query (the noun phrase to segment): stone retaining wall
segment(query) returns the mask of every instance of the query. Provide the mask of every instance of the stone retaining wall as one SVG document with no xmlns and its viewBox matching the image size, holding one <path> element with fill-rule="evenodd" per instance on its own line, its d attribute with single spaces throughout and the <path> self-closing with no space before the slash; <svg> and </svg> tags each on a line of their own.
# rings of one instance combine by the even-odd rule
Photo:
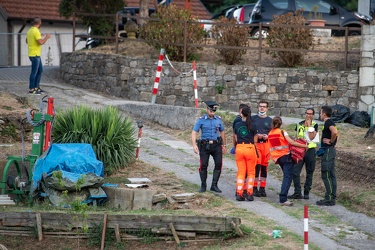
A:
<svg viewBox="0 0 375 250">
<path fill-rule="evenodd" d="M 250 103 L 253 111 L 256 110 L 256 103 L 263 99 L 270 101 L 270 115 L 295 116 L 302 116 L 307 107 L 313 107 L 317 110 L 323 105 L 343 104 L 353 111 L 358 110 L 358 91 L 359 75 L 358 71 L 350 71 L 332 72 L 301 69 L 253 67 L 242 65 L 219 65 L 197 64 L 198 94 L 200 100 L 215 100 L 220 104 L 222 109 L 236 111 L 240 102 Z M 85 51 L 78 51 L 71 53 L 63 53 L 61 60 L 61 71 L 63 79 L 67 82 L 80 87 L 93 89 L 111 95 L 131 100 L 138 101 L 150 102 L 154 85 L 157 61 L 144 59 L 134 59 L 119 55 L 97 54 Z M 164 62 L 162 75 L 156 103 L 178 106 L 194 107 L 194 96 L 193 77 L 190 71 L 192 67 L 191 63 L 173 63 L 173 67 L 188 74 L 179 74 Z M 222 94 L 218 93 L 219 86 L 223 86 Z"/>
</svg>

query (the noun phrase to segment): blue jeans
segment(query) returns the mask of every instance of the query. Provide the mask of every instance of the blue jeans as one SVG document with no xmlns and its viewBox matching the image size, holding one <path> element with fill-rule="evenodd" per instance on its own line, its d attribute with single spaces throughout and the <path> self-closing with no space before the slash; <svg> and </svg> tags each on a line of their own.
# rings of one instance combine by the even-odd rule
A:
<svg viewBox="0 0 375 250">
<path fill-rule="evenodd" d="M 278 162 L 283 172 L 283 177 L 280 194 L 279 195 L 279 199 L 280 203 L 283 203 L 287 201 L 287 198 L 290 187 L 292 182 L 293 176 L 293 170 L 294 164 L 290 155 L 289 154 L 283 156 L 278 159 Z"/>
<path fill-rule="evenodd" d="M 29 81 L 29 89 L 39 88 L 41 78 L 43 71 L 42 63 L 41 60 L 40 56 L 37 56 L 33 57 L 29 57 L 30 60 L 32 64 L 31 67 L 31 71 Z"/>
</svg>

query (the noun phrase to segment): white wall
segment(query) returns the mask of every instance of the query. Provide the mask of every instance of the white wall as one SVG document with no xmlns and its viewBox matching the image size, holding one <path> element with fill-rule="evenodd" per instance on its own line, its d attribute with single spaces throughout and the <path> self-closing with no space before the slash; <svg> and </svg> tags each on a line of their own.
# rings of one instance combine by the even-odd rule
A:
<svg viewBox="0 0 375 250">
<path fill-rule="evenodd" d="M 42 47 L 41 60 L 42 58 L 43 65 L 56 66 L 60 66 L 60 54 L 59 43 L 61 47 L 61 52 L 71 52 L 73 48 L 73 31 L 72 26 L 68 24 L 69 25 L 42 25 L 40 29 L 42 34 L 50 33 L 51 37 Z M 32 65 L 28 57 L 28 50 L 27 45 L 25 42 L 27 32 L 32 25 L 28 25 L 24 30 L 21 35 L 21 65 L 19 66 Z M 13 51 L 14 58 L 16 59 L 18 55 L 18 43 L 17 39 L 14 39 L 14 43 L 15 45 Z M 82 49 L 86 43 L 82 42 L 77 44 L 76 50 Z M 87 30 L 83 27 L 77 29 L 76 33 L 83 33 Z M 79 38 L 75 38 L 75 43 L 79 42 Z M 15 30 L 17 30 L 18 26 L 15 26 Z M 16 38 L 16 36 L 13 37 Z M 16 60 L 13 61 L 16 62 Z"/>
<path fill-rule="evenodd" d="M 358 0 L 358 12 L 362 14 L 369 15 L 370 17 L 370 0 Z"/>
</svg>

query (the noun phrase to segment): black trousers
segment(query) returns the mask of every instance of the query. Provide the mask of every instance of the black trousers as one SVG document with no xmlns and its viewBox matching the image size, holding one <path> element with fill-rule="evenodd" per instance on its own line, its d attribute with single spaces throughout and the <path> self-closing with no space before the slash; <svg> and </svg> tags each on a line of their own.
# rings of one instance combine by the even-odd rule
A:
<svg viewBox="0 0 375 250">
<path fill-rule="evenodd" d="M 322 179 L 326 190 L 325 195 L 325 200 L 331 201 L 336 199 L 336 193 L 337 185 L 335 171 L 335 165 L 336 149 L 333 147 L 329 147 L 326 151 L 322 157 L 321 164 L 321 169 Z"/>
<path fill-rule="evenodd" d="M 209 157 L 212 156 L 214 160 L 214 164 L 215 164 L 214 170 L 218 170 L 221 171 L 222 167 L 222 149 L 221 144 L 215 143 L 217 144 L 204 144 L 200 146 L 199 145 L 200 161 L 200 166 L 199 171 L 207 171 L 207 170 L 209 163 Z"/>
<path fill-rule="evenodd" d="M 309 193 L 311 189 L 313 178 L 313 174 L 315 170 L 316 164 L 316 150 L 315 148 L 311 148 L 309 149 L 308 149 L 302 161 L 294 165 L 293 174 L 294 193 L 298 194 L 302 194 L 300 175 L 304 164 L 305 164 L 306 172 L 306 180 L 304 186 L 304 193 Z"/>
</svg>

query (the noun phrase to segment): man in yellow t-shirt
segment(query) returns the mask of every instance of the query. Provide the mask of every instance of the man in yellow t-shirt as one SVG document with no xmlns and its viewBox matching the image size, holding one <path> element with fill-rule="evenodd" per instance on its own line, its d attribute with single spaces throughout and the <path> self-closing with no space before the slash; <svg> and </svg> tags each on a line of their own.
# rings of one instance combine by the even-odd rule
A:
<svg viewBox="0 0 375 250">
<path fill-rule="evenodd" d="M 42 23 L 41 18 L 37 17 L 33 21 L 32 26 L 27 33 L 26 42 L 28 45 L 28 55 L 31 62 L 31 71 L 29 81 L 29 94 L 35 94 L 40 95 L 43 91 L 40 87 L 40 82 L 43 71 L 42 63 L 40 58 L 41 52 L 41 45 L 45 44 L 48 39 L 50 38 L 50 34 L 46 34 L 43 38 L 39 30 Z"/>
</svg>

